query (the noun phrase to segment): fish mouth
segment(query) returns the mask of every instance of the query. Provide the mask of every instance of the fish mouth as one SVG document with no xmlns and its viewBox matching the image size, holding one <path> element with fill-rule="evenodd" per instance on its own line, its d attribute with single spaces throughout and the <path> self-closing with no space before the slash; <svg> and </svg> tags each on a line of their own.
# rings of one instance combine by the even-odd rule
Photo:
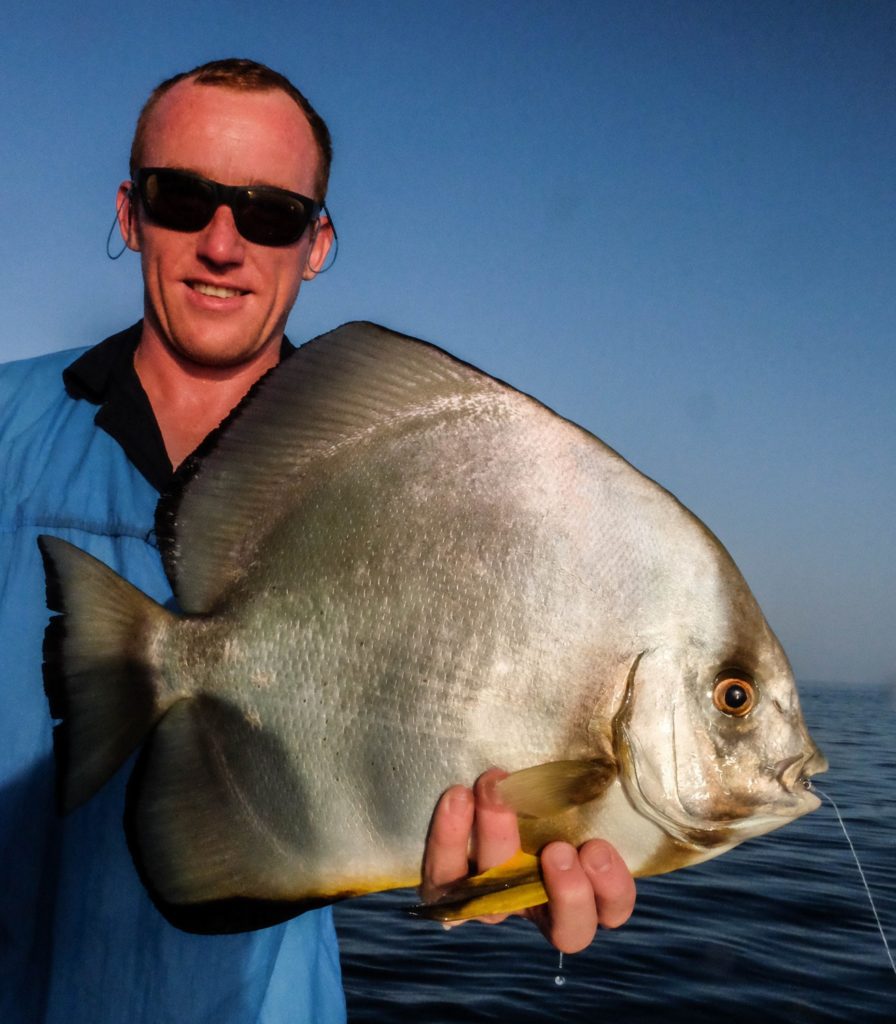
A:
<svg viewBox="0 0 896 1024">
<path fill-rule="evenodd" d="M 816 747 L 811 750 L 780 760 L 772 769 L 774 776 L 781 786 L 790 794 L 796 794 L 809 788 L 808 784 L 811 776 L 826 771 L 828 767 L 827 759 Z"/>
</svg>

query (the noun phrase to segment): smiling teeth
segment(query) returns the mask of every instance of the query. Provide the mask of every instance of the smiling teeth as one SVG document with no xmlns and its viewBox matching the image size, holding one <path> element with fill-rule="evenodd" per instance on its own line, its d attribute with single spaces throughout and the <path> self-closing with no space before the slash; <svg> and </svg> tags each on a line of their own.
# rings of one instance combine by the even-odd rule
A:
<svg viewBox="0 0 896 1024">
<path fill-rule="evenodd" d="M 239 290 L 206 284 L 195 281 L 192 285 L 193 289 L 204 295 L 226 299 L 227 298 L 236 297 L 244 293 Z"/>
</svg>

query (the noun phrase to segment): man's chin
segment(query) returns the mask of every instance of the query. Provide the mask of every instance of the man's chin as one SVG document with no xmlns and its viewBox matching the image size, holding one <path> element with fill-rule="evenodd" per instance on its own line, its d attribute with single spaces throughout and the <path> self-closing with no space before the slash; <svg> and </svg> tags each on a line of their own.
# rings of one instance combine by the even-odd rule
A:
<svg viewBox="0 0 896 1024">
<path fill-rule="evenodd" d="M 222 371 L 237 370 L 257 363 L 270 361 L 271 366 L 279 360 L 280 339 L 273 339 L 248 346 L 245 341 L 235 342 L 220 341 L 208 339 L 191 339 L 185 342 L 176 340 L 169 345 L 186 369 L 191 367 Z M 274 358 L 270 360 L 270 354 L 273 350 Z"/>
</svg>

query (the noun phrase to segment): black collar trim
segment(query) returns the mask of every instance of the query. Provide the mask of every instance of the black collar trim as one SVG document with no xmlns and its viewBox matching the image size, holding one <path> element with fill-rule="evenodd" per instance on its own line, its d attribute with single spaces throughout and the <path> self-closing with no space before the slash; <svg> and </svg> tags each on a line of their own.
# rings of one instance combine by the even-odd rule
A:
<svg viewBox="0 0 896 1024">
<path fill-rule="evenodd" d="M 67 393 L 73 398 L 86 400 L 100 407 L 93 421 L 118 442 L 129 459 L 153 487 L 160 492 L 169 485 L 173 471 L 155 415 L 133 365 L 133 358 L 142 333 L 142 320 L 125 330 L 109 337 L 84 353 L 63 371 L 63 379 Z M 293 345 L 284 337 L 281 346 L 280 360 L 294 352 Z"/>
</svg>

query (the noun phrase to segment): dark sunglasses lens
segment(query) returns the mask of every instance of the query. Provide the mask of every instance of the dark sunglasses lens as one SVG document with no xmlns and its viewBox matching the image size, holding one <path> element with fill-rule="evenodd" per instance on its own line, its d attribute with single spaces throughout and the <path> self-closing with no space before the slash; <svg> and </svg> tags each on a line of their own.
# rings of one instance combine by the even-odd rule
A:
<svg viewBox="0 0 896 1024">
<path fill-rule="evenodd" d="M 293 243 L 303 234 L 311 218 L 309 209 L 298 199 L 289 196 L 263 190 L 247 188 L 239 197 L 233 208 L 237 229 L 248 240 L 261 245 L 281 246 Z"/>
<path fill-rule="evenodd" d="M 213 191 L 201 180 L 189 175 L 174 173 L 155 172 L 146 176 L 143 182 L 142 195 L 148 214 L 161 226 L 182 231 L 198 231 L 208 224 L 215 210 L 215 199 Z"/>
<path fill-rule="evenodd" d="M 232 210 L 237 230 L 250 242 L 271 246 L 290 245 L 301 237 L 317 210 L 312 202 L 283 191 L 264 187 L 224 188 L 191 174 L 175 170 L 160 169 L 141 172 L 138 182 L 143 204 L 150 218 L 163 227 L 186 232 L 199 231 L 208 225 L 220 203 L 227 203 Z"/>
</svg>

